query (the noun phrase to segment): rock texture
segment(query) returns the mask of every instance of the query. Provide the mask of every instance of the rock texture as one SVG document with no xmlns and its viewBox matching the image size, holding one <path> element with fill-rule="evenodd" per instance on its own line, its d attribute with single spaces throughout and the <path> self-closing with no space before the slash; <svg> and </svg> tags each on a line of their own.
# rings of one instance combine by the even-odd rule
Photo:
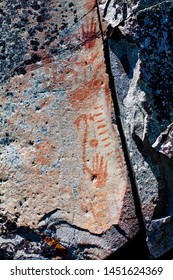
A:
<svg viewBox="0 0 173 280">
<path fill-rule="evenodd" d="M 0 247 L 2 258 L 24 259 L 102 259 L 114 252 L 138 232 L 138 221 L 136 217 L 131 188 L 118 130 L 115 121 L 108 76 L 106 70 L 99 13 L 98 8 L 95 1 L 62 1 L 8 0 L 1 2 L 2 30 L 1 43 L 1 54 L 0 139 L 0 162 L 1 228 Z"/>
<path fill-rule="evenodd" d="M 151 255 L 156 258 L 169 250 L 173 247 L 172 229 L 173 223 L 172 215 L 173 211 L 173 164 L 172 160 L 173 154 L 173 131 L 172 127 L 173 119 L 173 94 L 172 90 L 173 86 L 172 81 L 173 73 L 172 66 L 173 62 L 172 57 L 172 47 L 173 5 L 172 1 L 160 1 L 156 0 L 145 1 L 141 0 L 133 1 L 113 1 L 100 1 L 100 6 L 103 16 L 107 22 L 108 26 L 109 45 L 111 66 L 121 115 L 121 119 L 134 172 L 144 218 L 146 226 L 147 240 Z"/>
</svg>

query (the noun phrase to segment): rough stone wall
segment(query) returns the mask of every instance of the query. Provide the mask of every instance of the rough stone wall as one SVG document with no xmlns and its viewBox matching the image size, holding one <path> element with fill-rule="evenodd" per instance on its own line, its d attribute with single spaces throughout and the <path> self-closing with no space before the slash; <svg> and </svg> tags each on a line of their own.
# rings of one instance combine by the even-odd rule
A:
<svg viewBox="0 0 173 280">
<path fill-rule="evenodd" d="M 172 218 L 173 196 L 172 131 L 173 114 L 172 69 L 172 43 L 173 5 L 172 1 L 129 1 L 100 1 L 102 12 L 108 26 L 109 45 L 112 73 L 114 77 L 115 86 L 120 110 L 121 118 L 129 153 L 134 173 L 146 227 L 147 240 L 149 249 L 152 256 L 156 258 L 173 248 L 172 230 L 173 226 Z"/>
<path fill-rule="evenodd" d="M 79 1 L 11 0 L 3 0 L 0 4 L 1 27 L 0 48 L 0 208 L 0 258 L 7 259 L 105 259 L 128 243 L 143 230 L 149 250 L 150 258 L 158 258 L 173 248 L 173 240 L 172 236 L 173 226 L 172 216 L 173 210 L 173 145 L 172 51 L 172 36 L 173 6 L 172 1 L 146 0 L 83 0 Z"/>
<path fill-rule="evenodd" d="M 0 160 L 1 230 L 0 245 L 1 253 L 4 258 L 23 259 L 52 259 L 103 259 L 115 251 L 135 235 L 139 228 L 135 210 L 130 182 L 121 144 L 118 128 L 115 123 L 115 115 L 109 85 L 109 78 L 106 72 L 102 33 L 98 6 L 95 1 L 37 1 L 10 0 L 1 2 L 2 26 L 1 49 L 1 101 Z"/>
</svg>

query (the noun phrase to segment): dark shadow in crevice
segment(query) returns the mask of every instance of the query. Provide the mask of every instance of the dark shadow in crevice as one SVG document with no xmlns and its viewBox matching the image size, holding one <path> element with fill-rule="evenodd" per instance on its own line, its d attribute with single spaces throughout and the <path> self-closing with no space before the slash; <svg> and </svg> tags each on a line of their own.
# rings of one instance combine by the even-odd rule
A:
<svg viewBox="0 0 173 280">
<path fill-rule="evenodd" d="M 43 216 L 39 221 L 39 223 L 43 221 L 44 221 L 49 218 L 59 210 L 61 210 L 57 208 L 53 210 Z"/>
<path fill-rule="evenodd" d="M 172 260 L 173 258 L 173 249 L 170 250 L 158 258 L 156 259 L 159 260 Z"/>
<path fill-rule="evenodd" d="M 145 232 L 145 228 L 143 216 L 141 209 L 141 206 L 138 194 L 136 183 L 132 166 L 129 154 L 122 124 L 120 116 L 120 110 L 118 101 L 115 87 L 114 78 L 112 74 L 112 71 L 110 62 L 110 58 L 108 40 L 107 40 L 105 41 L 104 42 L 104 49 L 105 61 L 107 73 L 109 77 L 109 87 L 111 91 L 115 114 L 116 120 L 116 122 L 121 140 L 122 148 L 122 150 L 124 154 L 125 161 L 127 166 L 128 174 L 130 180 L 135 206 L 135 210 L 137 218 L 139 222 L 139 228 Z"/>
<path fill-rule="evenodd" d="M 129 79 L 131 79 L 133 78 L 133 74 L 136 64 L 138 60 L 138 47 L 133 41 L 128 39 L 127 37 L 123 35 L 119 29 L 120 28 L 115 28 L 109 40 L 109 43 L 111 50 L 117 58 L 121 64 L 125 72 Z"/>
<path fill-rule="evenodd" d="M 173 197 L 173 161 L 163 154 L 157 151 L 153 148 L 151 146 L 147 137 L 146 137 L 143 142 L 138 135 L 134 133 L 133 133 L 132 137 L 139 151 L 143 157 L 146 162 L 148 163 L 150 168 L 158 183 L 158 201 L 153 201 L 153 204 L 156 204 L 155 209 L 153 214 L 152 219 L 157 219 L 172 215 L 173 211 L 173 203 L 172 205 Z"/>
<path fill-rule="evenodd" d="M 120 234 L 128 240 L 130 240 L 130 239 L 127 235 L 127 234 L 124 229 L 123 229 L 118 225 L 114 225 L 115 228 L 118 232 Z"/>
<path fill-rule="evenodd" d="M 114 253 L 107 258 L 106 260 L 149 260 L 150 258 L 150 256 L 147 245 L 146 244 L 146 238 L 145 233 L 142 229 L 137 235 L 130 240 L 123 246 Z"/>
<path fill-rule="evenodd" d="M 143 81 L 137 85 L 146 93 L 146 100 L 144 109 L 150 117 L 148 121 L 148 126 L 151 132 L 157 136 L 156 125 L 158 129 L 168 125 L 172 122 L 171 117 L 172 95 L 170 91 L 171 80 L 171 70 L 170 65 L 172 65 L 170 60 L 166 58 L 166 54 L 170 52 L 171 45 L 168 41 L 165 45 L 166 52 L 164 50 L 161 54 L 157 48 L 158 47 L 152 49 L 155 55 L 153 55 L 154 59 L 150 59 L 150 54 L 151 45 L 144 44 L 147 37 L 153 42 L 154 39 L 152 30 L 155 28 L 151 20 L 151 29 L 145 23 L 145 16 L 153 17 L 153 9 L 140 14 L 141 19 L 138 22 L 138 29 L 134 32 L 137 36 L 138 40 L 135 41 L 127 35 L 122 34 L 119 25 L 113 29 L 109 28 L 108 31 L 111 44 L 110 45 L 111 50 L 117 58 L 119 69 L 122 65 L 124 71 L 129 79 L 133 78 L 133 72 L 139 57 L 140 59 L 140 81 Z M 134 133 L 132 136 L 137 148 L 147 163 L 157 181 L 158 189 L 158 200 L 153 201 L 153 205 L 149 205 L 155 208 L 153 215 L 152 220 L 159 219 L 169 216 L 172 216 L 173 210 L 173 161 L 163 154 L 159 153 L 156 149 L 152 148 L 147 137 L 142 141 L 139 136 Z M 134 197 L 138 197 L 133 172 L 129 157 L 120 117 L 118 99 L 113 82 L 112 71 L 110 64 L 109 50 L 106 44 L 105 51 L 105 59 L 107 66 L 107 71 L 110 78 L 110 87 L 111 89 L 115 107 L 117 124 L 120 134 L 122 145 L 130 176 L 132 177 L 132 186 Z M 157 38 L 162 38 L 161 33 L 164 26 L 169 34 L 170 32 L 171 25 L 162 22 L 162 16 L 161 12 L 158 12 L 158 17 L 160 20 L 159 27 L 157 31 Z M 167 74 L 164 78 L 164 83 L 161 77 L 161 69 L 168 69 Z M 140 203 L 137 198 L 136 210 L 139 211 Z M 129 54 L 134 54 L 132 53 L 139 54 L 135 57 L 129 57 Z M 170 11 L 168 9 L 167 14 L 171 20 Z M 169 249 L 169 243 L 167 248 L 163 246 L 165 250 Z M 151 133 L 150 131 L 150 138 L 155 138 L 155 135 L 151 137 Z M 160 60 L 158 64 L 158 52 Z M 142 229 L 145 236 L 145 228 Z M 143 44 L 143 47 L 141 51 L 141 44 Z M 133 51 L 137 49 L 137 53 Z M 158 230 L 163 231 L 159 227 Z M 153 244 L 157 244 L 153 240 Z M 145 87 L 147 84 L 147 90 Z M 140 213 L 137 212 L 140 217 Z"/>
</svg>

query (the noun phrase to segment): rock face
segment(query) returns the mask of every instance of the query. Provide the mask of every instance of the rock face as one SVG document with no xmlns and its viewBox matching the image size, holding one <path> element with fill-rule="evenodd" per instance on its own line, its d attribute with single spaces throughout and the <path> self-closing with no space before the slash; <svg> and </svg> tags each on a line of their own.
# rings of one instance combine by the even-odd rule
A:
<svg viewBox="0 0 173 280">
<path fill-rule="evenodd" d="M 151 254 L 155 259 L 173 247 L 172 231 L 173 223 L 172 217 L 173 209 L 173 163 L 172 159 L 173 155 L 173 107 L 173 94 L 172 90 L 173 86 L 172 81 L 173 73 L 172 66 L 173 62 L 172 57 L 172 43 L 173 5 L 172 1 L 122 1 L 111 0 L 113 1 L 99 1 L 103 16 L 109 25 L 109 47 L 112 73 L 114 77 L 116 92 L 118 99 L 122 122 L 131 161 L 134 172 L 139 195 L 146 226 L 147 238 L 148 246 Z"/>
<path fill-rule="evenodd" d="M 1 12 L 3 20 L 1 42 L 1 87 L 0 142 L 1 226 L 0 249 L 4 258 L 21 259 L 103 259 L 115 251 L 138 232 L 138 222 L 135 211 L 131 188 L 118 130 L 115 120 L 111 94 L 109 87 L 109 78 L 106 72 L 99 11 L 95 1 L 37 1 L 10 0 L 1 2 Z"/>
</svg>

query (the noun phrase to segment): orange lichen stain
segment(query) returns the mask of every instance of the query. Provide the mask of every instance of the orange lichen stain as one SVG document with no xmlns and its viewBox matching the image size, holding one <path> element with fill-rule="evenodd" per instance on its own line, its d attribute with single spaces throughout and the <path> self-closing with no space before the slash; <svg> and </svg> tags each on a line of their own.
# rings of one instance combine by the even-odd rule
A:
<svg viewBox="0 0 173 280">
<path fill-rule="evenodd" d="M 88 115 L 84 114 L 77 118 L 75 122 L 75 124 L 79 130 L 79 128 L 80 124 L 83 120 L 85 127 L 82 144 L 82 154 L 83 168 L 83 172 L 84 174 L 88 173 L 90 176 L 91 180 L 94 184 L 95 187 L 104 187 L 108 178 L 108 162 L 109 161 L 105 160 L 104 156 L 97 153 L 92 157 L 92 165 L 91 167 L 87 165 L 87 143 L 90 143 L 90 147 L 91 146 L 96 148 L 97 147 L 99 143 L 97 139 L 88 139 L 89 137 L 88 131 L 90 124 L 91 126 L 94 121 L 94 117 L 92 115 Z"/>
<path fill-rule="evenodd" d="M 43 237 L 45 242 L 51 247 L 55 248 L 54 260 L 62 259 L 66 259 L 67 257 L 67 248 L 63 247 L 60 243 L 60 239 L 54 240 L 53 238 L 45 236 L 43 232 L 42 235 Z"/>
</svg>

